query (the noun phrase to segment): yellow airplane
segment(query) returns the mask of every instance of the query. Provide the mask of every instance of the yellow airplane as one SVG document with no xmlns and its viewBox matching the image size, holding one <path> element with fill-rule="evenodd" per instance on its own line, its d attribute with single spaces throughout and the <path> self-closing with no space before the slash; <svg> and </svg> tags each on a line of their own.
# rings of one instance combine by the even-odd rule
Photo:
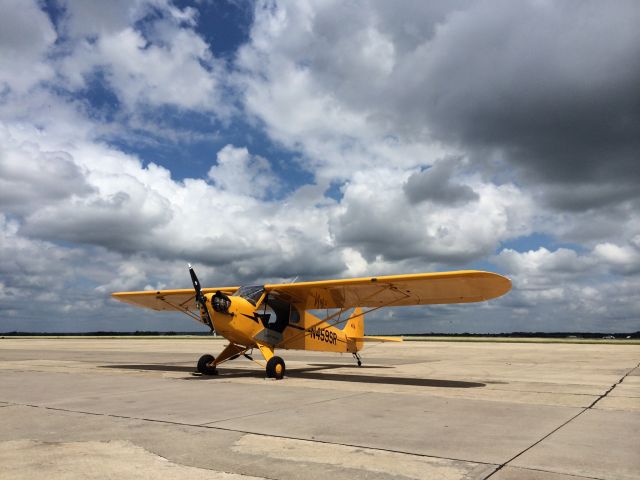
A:
<svg viewBox="0 0 640 480">
<path fill-rule="evenodd" d="M 479 302 L 498 297 L 508 292 L 512 286 L 510 280 L 498 274 L 473 270 L 371 277 L 294 283 L 208 288 L 202 288 L 193 268 L 188 266 L 194 289 L 127 292 L 112 293 L 115 299 L 140 307 L 161 311 L 180 311 L 225 337 L 230 342 L 216 358 L 208 354 L 202 356 L 197 363 L 197 370 L 204 375 L 216 375 L 217 365 L 242 355 L 253 361 L 252 351 L 257 348 L 266 362 L 266 374 L 269 378 L 282 379 L 285 374 L 285 361 L 274 354 L 275 348 L 351 353 L 361 367 L 361 359 L 358 353 L 366 341 L 402 341 L 398 337 L 364 336 L 364 314 L 386 307 Z M 310 311 L 326 310 L 326 314 L 322 319 Z"/>
</svg>

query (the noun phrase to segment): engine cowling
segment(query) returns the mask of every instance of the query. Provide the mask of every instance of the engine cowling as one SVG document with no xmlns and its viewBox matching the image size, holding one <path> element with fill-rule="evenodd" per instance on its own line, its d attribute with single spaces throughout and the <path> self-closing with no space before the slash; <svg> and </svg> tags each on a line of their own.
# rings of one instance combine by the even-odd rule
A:
<svg viewBox="0 0 640 480">
<path fill-rule="evenodd" d="M 231 299 L 226 295 L 218 291 L 214 295 L 211 300 L 212 307 L 216 312 L 221 313 L 228 313 L 231 306 Z"/>
<path fill-rule="evenodd" d="M 258 331 L 264 328 L 256 313 L 256 307 L 244 298 L 237 296 L 228 296 L 218 291 L 215 295 L 206 294 L 208 306 L 212 312 L 213 322 L 215 325 L 215 330 L 232 342 L 241 345 L 249 345 Z"/>
</svg>

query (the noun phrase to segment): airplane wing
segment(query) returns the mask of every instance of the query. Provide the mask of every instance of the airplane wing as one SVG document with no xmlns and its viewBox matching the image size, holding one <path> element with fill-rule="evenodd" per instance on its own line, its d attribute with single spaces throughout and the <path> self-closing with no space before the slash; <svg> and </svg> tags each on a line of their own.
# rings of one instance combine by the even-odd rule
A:
<svg viewBox="0 0 640 480">
<path fill-rule="evenodd" d="M 399 306 L 464 303 L 484 301 L 503 295 L 511 289 L 511 283 L 509 279 L 498 274 L 481 271 L 456 271 L 372 277 L 287 284 L 273 284 L 264 286 L 268 291 L 275 293 L 278 297 L 299 305 L 303 308 L 311 309 Z"/>
<path fill-rule="evenodd" d="M 177 311 L 197 313 L 198 311 L 195 300 L 195 293 L 194 289 L 179 289 L 175 290 L 157 290 L 113 293 L 112 297 L 118 300 L 138 307 L 147 308 L 158 311 Z M 223 287 L 219 288 L 203 288 L 202 293 L 214 293 L 217 291 L 230 295 L 236 291 L 239 287 Z"/>
</svg>

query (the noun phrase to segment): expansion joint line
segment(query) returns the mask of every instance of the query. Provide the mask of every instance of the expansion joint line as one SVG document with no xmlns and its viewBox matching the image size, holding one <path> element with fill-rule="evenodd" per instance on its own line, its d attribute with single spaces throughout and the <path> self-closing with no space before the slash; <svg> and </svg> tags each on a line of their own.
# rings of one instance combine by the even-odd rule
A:
<svg viewBox="0 0 640 480">
<path fill-rule="evenodd" d="M 6 402 L 13 406 L 17 406 L 63 412 L 127 420 L 135 420 L 160 424 L 173 425 L 195 428 L 207 429 L 238 433 L 257 436 L 267 438 L 276 438 L 288 440 L 296 440 L 328 445 L 332 445 L 356 448 L 366 448 L 367 450 L 408 455 L 425 458 L 431 458 L 461 462 L 468 462 L 471 460 L 466 459 L 409 452 L 397 449 L 378 447 L 366 447 L 361 445 L 343 442 L 334 442 L 327 440 L 316 439 L 311 439 L 295 436 L 262 433 L 260 432 L 221 426 L 213 424 L 197 424 L 167 420 L 113 414 L 84 411 L 32 404 L 26 404 L 11 402 Z M 473 462 L 482 465 L 492 465 L 487 462 L 477 461 Z M 365 395 L 368 392 L 360 392 L 351 396 Z"/>
<path fill-rule="evenodd" d="M 544 436 L 534 443 L 503 463 L 497 466 L 495 470 L 482 479 L 486 480 L 491 477 L 514 460 L 533 448 L 584 413 L 594 407 L 597 403 L 608 395 L 613 389 L 624 381 L 632 372 L 640 367 L 640 362 L 635 366 L 628 371 L 615 383 L 605 392 L 597 398 L 589 405 Z M 558 472 L 550 472 L 554 474 Z"/>
<path fill-rule="evenodd" d="M 203 427 L 214 427 L 215 429 L 215 424 L 227 421 L 234 420 L 242 419 L 276 412 L 280 412 L 283 410 L 280 408 L 276 409 L 266 411 L 237 416 L 212 421 L 201 424 L 197 424 L 196 426 Z M 316 405 L 320 404 L 353 397 L 365 395 L 368 392 L 357 392 L 359 393 L 350 394 L 339 397 L 325 399 L 314 402 L 307 403 L 305 406 Z"/>
</svg>

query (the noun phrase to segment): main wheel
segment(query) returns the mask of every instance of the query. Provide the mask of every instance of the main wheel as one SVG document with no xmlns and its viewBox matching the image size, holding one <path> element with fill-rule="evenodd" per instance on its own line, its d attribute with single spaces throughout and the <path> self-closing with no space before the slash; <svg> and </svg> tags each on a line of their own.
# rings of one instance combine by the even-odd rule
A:
<svg viewBox="0 0 640 480">
<path fill-rule="evenodd" d="M 285 364 L 284 360 L 280 357 L 274 356 L 267 362 L 266 369 L 266 373 L 268 378 L 282 379 L 285 373 Z"/>
<path fill-rule="evenodd" d="M 208 366 L 209 363 L 214 361 L 214 357 L 209 354 L 205 354 L 200 357 L 197 364 L 197 371 L 204 375 L 217 375 L 217 368 Z"/>
</svg>

